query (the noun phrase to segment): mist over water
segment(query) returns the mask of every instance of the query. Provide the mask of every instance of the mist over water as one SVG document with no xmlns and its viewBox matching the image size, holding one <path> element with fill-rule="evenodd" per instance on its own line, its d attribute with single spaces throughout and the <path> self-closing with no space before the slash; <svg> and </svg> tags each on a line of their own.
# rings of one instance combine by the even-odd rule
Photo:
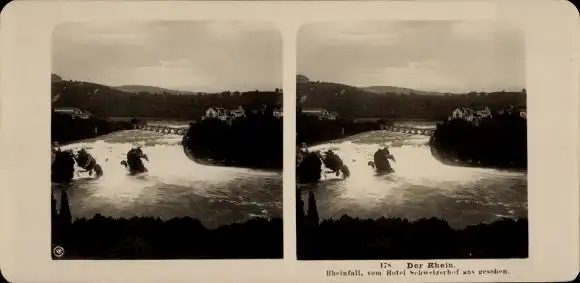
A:
<svg viewBox="0 0 580 283">
<path fill-rule="evenodd" d="M 79 149 L 84 146 L 93 155 L 104 171 L 104 175 L 97 179 L 85 173 L 75 175 L 72 185 L 67 191 L 73 217 L 92 217 L 96 212 L 106 216 L 121 217 L 148 216 L 159 217 L 163 219 L 188 216 L 198 218 L 206 227 L 210 228 L 234 222 L 242 222 L 254 217 L 282 217 L 282 180 L 281 173 L 228 167 L 206 166 L 195 163 L 186 157 L 180 144 L 182 136 L 134 130 L 115 133 L 95 139 L 64 146 L 63 149 Z M 126 154 L 133 144 L 141 144 L 144 152 L 149 158 L 149 162 L 143 161 L 149 172 L 143 175 L 131 176 L 120 162 L 126 158 Z M 55 197 L 59 199 L 60 189 L 53 185 Z"/>
<path fill-rule="evenodd" d="M 490 169 L 447 166 L 434 159 L 427 144 L 429 137 L 414 135 L 402 134 L 384 131 L 376 131 L 355 136 L 333 143 L 329 143 L 311 147 L 310 150 L 325 150 L 331 148 L 341 157 L 352 173 L 349 179 L 344 180 L 331 174 L 326 175 L 320 184 L 300 186 L 302 197 L 306 201 L 309 189 L 315 192 L 320 218 L 338 218 L 344 214 L 354 217 L 374 218 L 383 217 L 402 217 L 411 219 L 436 217 L 446 219 L 453 228 L 460 228 L 469 225 L 492 221 L 500 217 L 527 217 L 527 173 Z M 396 174 L 378 177 L 367 163 L 373 159 L 373 154 L 384 143 L 389 145 L 391 153 L 395 156 L 396 162 L 391 162 Z"/>
</svg>

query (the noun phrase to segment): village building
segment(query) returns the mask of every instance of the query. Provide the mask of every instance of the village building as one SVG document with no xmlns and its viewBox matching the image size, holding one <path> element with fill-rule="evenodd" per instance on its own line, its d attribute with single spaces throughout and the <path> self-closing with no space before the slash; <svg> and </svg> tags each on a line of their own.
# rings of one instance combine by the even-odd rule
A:
<svg viewBox="0 0 580 283">
<path fill-rule="evenodd" d="M 523 118 L 526 119 L 527 119 L 527 109 L 524 107 L 514 107 L 512 104 L 505 109 L 499 111 L 499 114 L 518 115 Z"/>
<path fill-rule="evenodd" d="M 474 108 L 470 108 L 461 106 L 456 108 L 448 118 L 448 120 L 458 119 L 462 119 L 471 122 L 479 123 L 483 119 L 492 118 L 492 113 L 488 106 Z"/>
<path fill-rule="evenodd" d="M 206 110 L 205 114 L 202 118 L 202 120 L 213 118 L 211 119 L 219 119 L 223 121 L 231 120 L 234 119 L 245 116 L 245 112 L 243 108 L 240 106 L 238 107 L 230 110 L 222 108 L 223 107 L 211 107 Z"/>
<path fill-rule="evenodd" d="M 282 109 L 276 109 L 273 111 L 273 115 L 277 118 L 281 118 L 283 117 L 283 113 Z"/>
<path fill-rule="evenodd" d="M 91 113 L 88 111 L 84 111 L 78 108 L 70 107 L 58 107 L 53 110 L 56 113 L 62 114 L 69 115 L 74 119 L 88 119 L 91 117 Z"/>
<path fill-rule="evenodd" d="M 211 107 L 206 110 L 205 115 L 201 118 L 202 120 L 209 119 L 218 119 L 224 121 L 230 121 L 242 117 L 246 115 L 244 108 L 240 106 L 229 110 L 224 108 L 218 107 Z M 281 108 L 273 109 L 273 115 L 278 118 L 283 118 L 283 112 Z M 261 108 L 251 110 L 251 113 L 256 114 L 263 112 L 266 108 Z"/>
<path fill-rule="evenodd" d="M 211 107 L 206 110 L 205 114 L 202 118 L 202 120 L 209 119 L 218 119 L 225 120 L 226 115 L 225 114 L 225 109 L 218 107 Z"/>
<path fill-rule="evenodd" d="M 245 110 L 243 109 L 244 108 L 240 106 L 235 109 L 229 110 L 228 113 L 229 117 L 232 118 L 237 118 L 245 116 Z"/>
<path fill-rule="evenodd" d="M 303 109 L 302 112 L 303 115 L 312 116 L 318 117 L 319 119 L 324 120 L 335 120 L 338 118 L 338 114 L 335 112 L 320 108 L 311 108 L 309 109 Z"/>
</svg>

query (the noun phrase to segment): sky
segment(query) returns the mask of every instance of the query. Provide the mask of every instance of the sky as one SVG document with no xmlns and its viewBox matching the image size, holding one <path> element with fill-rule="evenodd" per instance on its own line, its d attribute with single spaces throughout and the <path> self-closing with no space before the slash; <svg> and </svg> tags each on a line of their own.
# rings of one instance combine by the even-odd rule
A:
<svg viewBox="0 0 580 283">
<path fill-rule="evenodd" d="M 301 26 L 298 37 L 297 72 L 312 80 L 342 83 L 355 86 L 396 86 L 428 91 L 449 92 L 520 90 L 525 87 L 525 38 L 522 30 L 508 22 L 453 22 L 449 21 L 417 22 L 372 22 L 350 22 L 314 23 Z"/>
<path fill-rule="evenodd" d="M 282 87 L 282 36 L 274 26 L 268 23 L 239 21 L 192 21 L 188 22 L 139 22 L 69 23 L 58 26 L 53 33 L 53 58 L 52 72 L 67 80 L 86 81 L 114 86 L 127 85 L 143 85 L 198 92 L 230 91 L 271 90 Z"/>
</svg>

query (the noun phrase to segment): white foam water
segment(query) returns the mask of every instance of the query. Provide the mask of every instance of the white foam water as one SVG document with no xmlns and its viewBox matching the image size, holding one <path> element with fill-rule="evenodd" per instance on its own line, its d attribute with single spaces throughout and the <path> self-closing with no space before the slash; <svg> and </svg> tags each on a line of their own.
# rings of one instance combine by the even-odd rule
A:
<svg viewBox="0 0 580 283">
<path fill-rule="evenodd" d="M 521 172 L 483 168 L 450 166 L 441 163 L 432 156 L 428 144 L 428 137 L 407 135 L 383 131 L 377 131 L 348 138 L 344 140 L 310 147 L 309 150 L 323 150 L 332 149 L 350 169 L 350 177 L 344 180 L 331 174 L 326 175 L 320 184 L 300 187 L 315 192 L 321 216 L 328 217 L 339 217 L 344 213 L 352 216 L 369 217 L 393 216 L 410 218 L 425 217 L 441 217 L 447 219 L 455 219 L 454 225 L 464 225 L 478 223 L 483 220 L 493 220 L 499 215 L 512 215 L 525 216 L 527 212 L 527 172 Z M 396 173 L 386 176 L 377 176 L 367 162 L 373 161 L 373 155 L 383 144 L 387 144 L 396 161 L 391 164 Z"/>
<path fill-rule="evenodd" d="M 186 156 L 181 145 L 181 136 L 134 130 L 119 132 L 92 140 L 66 145 L 61 148 L 75 151 L 84 147 L 93 156 L 103 169 L 104 175 L 98 178 L 83 172 L 76 171 L 69 194 L 71 205 L 75 207 L 73 215 L 91 217 L 95 212 L 105 215 L 129 217 L 137 215 L 167 217 L 193 216 L 209 222 L 218 222 L 222 224 L 255 216 L 281 216 L 281 204 L 282 194 L 281 173 L 276 172 L 239 168 L 201 165 L 194 162 Z M 148 172 L 134 176 L 129 174 L 127 169 L 120 162 L 126 159 L 126 154 L 134 144 L 140 144 L 149 161 L 143 160 Z"/>
</svg>

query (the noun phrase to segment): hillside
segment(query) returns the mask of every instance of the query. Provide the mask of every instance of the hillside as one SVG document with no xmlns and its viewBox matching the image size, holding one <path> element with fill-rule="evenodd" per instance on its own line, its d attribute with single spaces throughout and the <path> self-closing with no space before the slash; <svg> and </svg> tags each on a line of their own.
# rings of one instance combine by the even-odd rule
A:
<svg viewBox="0 0 580 283">
<path fill-rule="evenodd" d="M 315 82 L 311 80 L 307 82 L 304 79 L 301 83 L 297 83 L 297 97 L 302 103 L 302 108 L 325 108 L 331 111 L 336 111 L 340 116 L 348 118 L 393 118 L 438 120 L 446 118 L 458 105 L 471 106 L 486 105 L 493 111 L 502 109 L 509 104 L 521 107 L 526 107 L 526 92 L 505 92 L 450 94 L 420 94 L 419 92 L 410 94 L 402 93 L 378 93 L 347 85 L 329 82 Z"/>
<path fill-rule="evenodd" d="M 412 89 L 392 86 L 370 86 L 366 87 L 359 87 L 360 89 L 371 92 L 380 94 L 391 93 L 406 94 L 406 95 L 410 94 L 427 95 L 443 95 L 443 93 L 435 92 L 431 92 Z"/>
<path fill-rule="evenodd" d="M 120 90 L 116 88 L 100 84 L 78 81 L 52 81 L 51 96 L 54 102 L 52 107 L 75 107 L 90 111 L 94 115 L 98 117 L 135 117 L 192 120 L 199 119 L 209 107 L 219 107 L 230 108 L 258 104 L 263 104 L 279 106 L 281 99 L 282 93 L 273 91 L 256 91 L 240 93 L 236 92 L 213 94 L 191 95 L 179 95 L 168 93 L 159 94 L 148 92 L 137 93 Z M 58 95 L 58 99 L 54 98 Z"/>
<path fill-rule="evenodd" d="M 151 86 L 137 85 L 122 85 L 124 86 L 119 86 L 113 87 L 116 89 L 121 91 L 128 92 L 136 93 L 145 92 L 157 94 L 169 93 L 172 94 L 197 94 L 196 92 L 186 91 L 176 90 L 158 87 Z"/>
<path fill-rule="evenodd" d="M 302 75 L 297 75 L 296 80 L 297 83 L 308 83 L 309 81 L 309 80 L 306 76 Z"/>
<path fill-rule="evenodd" d="M 59 76 L 55 74 L 51 74 L 51 82 L 57 82 L 62 81 L 62 78 Z"/>
</svg>

